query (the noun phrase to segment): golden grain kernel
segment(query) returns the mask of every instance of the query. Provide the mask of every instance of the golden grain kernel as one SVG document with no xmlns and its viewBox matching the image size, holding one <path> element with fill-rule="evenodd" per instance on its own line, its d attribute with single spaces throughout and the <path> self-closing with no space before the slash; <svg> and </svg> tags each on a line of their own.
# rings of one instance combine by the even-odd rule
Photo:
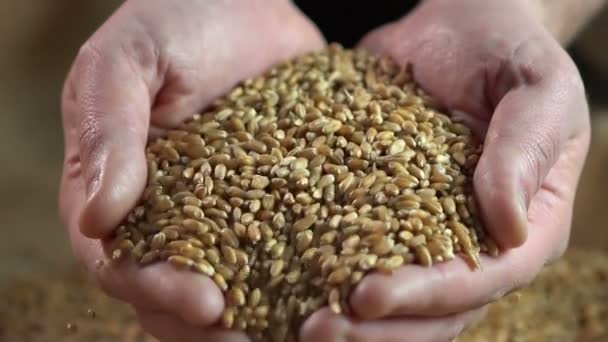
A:
<svg viewBox="0 0 608 342">
<path fill-rule="evenodd" d="M 222 317 L 222 325 L 226 328 L 232 328 L 234 323 L 234 319 L 235 313 L 233 308 L 227 307 L 224 311 Z"/>
<path fill-rule="evenodd" d="M 350 274 L 351 273 L 350 268 L 344 267 L 340 267 L 335 270 L 329 274 L 328 279 L 327 281 L 331 284 L 338 285 L 336 284 L 341 284 L 345 281 L 346 281 Z"/>
<path fill-rule="evenodd" d="M 336 314 L 340 314 L 342 311 L 340 304 L 340 294 L 338 289 L 334 288 L 330 290 L 328 300 L 330 309 Z"/>
<path fill-rule="evenodd" d="M 160 254 L 158 250 L 153 250 L 148 252 L 143 254 L 143 255 L 139 261 L 142 265 L 150 264 L 156 261 L 160 258 Z"/>
<path fill-rule="evenodd" d="M 212 276 L 215 274 L 215 270 L 211 264 L 207 261 L 203 259 L 204 260 L 200 260 L 193 265 L 193 269 L 198 272 L 208 276 Z"/>
<path fill-rule="evenodd" d="M 260 303 L 262 297 L 262 293 L 260 289 L 259 288 L 255 288 L 254 290 L 250 292 L 248 299 L 248 306 L 252 308 L 257 308 Z"/>
<path fill-rule="evenodd" d="M 150 244 L 150 248 L 153 249 L 162 249 L 166 242 L 166 237 L 164 233 L 160 232 L 156 234 L 155 234 L 152 239 Z"/>
<path fill-rule="evenodd" d="M 310 228 L 317 220 L 318 219 L 316 215 L 306 215 L 306 216 L 296 221 L 293 226 L 294 231 L 299 232 L 303 231 Z"/>
<path fill-rule="evenodd" d="M 195 263 L 190 259 L 184 256 L 178 255 L 173 255 L 168 258 L 169 263 L 179 269 L 186 269 L 192 267 Z"/>
</svg>

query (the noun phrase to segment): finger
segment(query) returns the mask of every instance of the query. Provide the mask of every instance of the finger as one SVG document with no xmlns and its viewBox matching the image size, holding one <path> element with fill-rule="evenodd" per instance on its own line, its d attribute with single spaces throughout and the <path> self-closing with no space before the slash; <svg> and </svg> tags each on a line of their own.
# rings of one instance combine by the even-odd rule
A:
<svg viewBox="0 0 608 342">
<path fill-rule="evenodd" d="M 136 266 L 130 258 L 119 263 L 111 263 L 107 260 L 101 240 L 84 237 L 77 228 L 79 218 L 78 214 L 84 205 L 84 186 L 79 177 L 73 179 L 64 174 L 64 179 L 62 183 L 62 207 L 71 206 L 70 210 L 61 209 L 68 228 L 69 235 L 74 252 L 79 259 L 91 273 L 95 274 L 100 285 L 107 293 L 116 298 L 125 301 L 142 308 L 169 313 L 193 325 L 204 326 L 212 324 L 218 321 L 224 308 L 223 295 L 214 283 L 205 276 L 191 272 L 179 272 L 165 263 L 154 264 L 143 267 Z M 99 265 L 102 260 L 106 261 Z"/>
<path fill-rule="evenodd" d="M 146 168 L 144 151 L 147 135 L 149 118 L 150 98 L 148 87 L 141 75 L 133 68 L 128 57 L 106 46 L 100 47 L 87 43 L 81 50 L 66 85 L 63 100 L 64 124 L 66 131 L 66 145 L 79 165 L 82 173 L 87 204 L 81 216 L 80 229 L 86 236 L 99 238 L 107 235 L 120 221 L 136 203 L 145 184 L 146 176 Z"/>
<path fill-rule="evenodd" d="M 82 236 L 78 230 L 69 229 L 70 237 L 75 254 L 84 264 L 89 271 L 94 274 L 103 290 L 111 296 L 142 308 L 170 313 L 194 325 L 203 326 L 209 325 L 218 321 L 224 308 L 223 295 L 214 283 L 208 278 L 202 275 L 190 272 L 181 272 L 174 269 L 165 263 L 154 264 L 144 267 L 139 267 L 130 259 L 117 263 L 113 263 L 107 260 L 103 249 L 102 242 Z M 78 217 L 74 217 L 71 221 L 76 221 Z"/>
<path fill-rule="evenodd" d="M 528 65 L 517 66 L 512 77 L 521 78 L 515 81 L 516 85 L 501 98 L 492 117 L 484 144 L 484 150 L 479 161 L 474 177 L 474 185 L 486 228 L 502 248 L 512 248 L 520 246 L 526 239 L 528 207 L 534 195 L 539 191 L 547 175 L 570 140 L 585 133 L 588 123 L 588 111 L 583 84 L 570 60 L 564 61 L 546 62 L 552 66 L 550 70 L 530 71 Z M 533 47 L 527 47 L 516 60 L 524 62 L 545 60 Z"/>
<path fill-rule="evenodd" d="M 530 283 L 545 264 L 563 253 L 568 241 L 568 233 L 575 190 L 564 190 L 564 198 L 557 197 L 553 190 L 543 189 L 538 193 L 530 209 L 529 222 L 535 229 L 530 230 L 530 237 L 522 247 L 502 252 L 498 257 L 488 257 L 482 256 L 481 269 L 471 271 L 467 263 L 460 258 L 428 268 L 412 265 L 403 267 L 390 276 L 378 274 L 371 274 L 363 279 L 351 296 L 350 302 L 357 316 L 363 319 L 375 319 L 387 316 L 412 315 L 421 316 L 441 316 L 476 308 L 498 299 L 510 291 L 520 288 Z M 547 177 L 569 184 L 579 176 L 575 170 L 567 173 L 554 171 Z M 556 170 L 564 169 L 564 165 L 575 162 L 577 158 L 567 154 L 558 163 Z M 564 185 L 565 189 L 571 186 Z"/>
<path fill-rule="evenodd" d="M 301 341 L 305 342 L 312 341 L 316 342 L 335 341 L 356 342 L 361 341 L 396 342 L 413 341 L 417 342 L 444 341 L 450 341 L 459 335 L 462 331 L 482 318 L 485 313 L 485 308 L 481 308 L 454 315 L 436 318 L 418 318 L 402 317 L 385 319 L 373 321 L 358 321 L 352 320 L 342 315 L 337 315 L 326 309 L 321 310 L 310 317 L 301 328 Z"/>
<path fill-rule="evenodd" d="M 162 342 L 173 342 L 177 341 L 182 342 L 198 342 L 202 341 L 209 342 L 246 342 L 250 340 L 244 334 L 237 332 L 214 327 L 202 328 L 190 324 L 173 316 L 162 313 L 154 312 L 143 309 L 136 309 L 138 318 L 144 329 Z"/>
<path fill-rule="evenodd" d="M 166 263 L 160 263 L 144 267 L 139 267 L 129 260 L 116 264 L 107 264 L 97 270 L 97 277 L 102 288 L 110 295 L 139 307 L 157 311 L 162 311 L 173 315 L 192 325 L 205 326 L 213 324 L 219 320 L 224 308 L 223 296 L 219 289 L 211 279 L 205 276 L 191 272 L 176 270 Z"/>
</svg>

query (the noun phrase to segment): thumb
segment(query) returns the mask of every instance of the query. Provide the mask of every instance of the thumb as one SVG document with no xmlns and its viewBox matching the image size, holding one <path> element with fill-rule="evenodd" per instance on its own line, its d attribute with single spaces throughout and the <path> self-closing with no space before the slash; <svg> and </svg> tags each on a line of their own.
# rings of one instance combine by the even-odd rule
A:
<svg viewBox="0 0 608 342">
<path fill-rule="evenodd" d="M 486 227 L 492 236 L 502 248 L 517 248 L 527 239 L 527 211 L 532 199 L 539 189 L 544 186 L 544 179 L 557 160 L 564 144 L 574 136 L 584 130 L 586 117 L 584 112 L 587 107 L 584 94 L 584 87 L 577 73 L 567 73 L 568 68 L 562 69 L 546 77 L 542 77 L 512 89 L 501 99 L 494 113 L 487 132 L 484 149 L 474 176 L 474 184 Z"/>
<path fill-rule="evenodd" d="M 80 228 L 82 233 L 91 238 L 102 238 L 112 231 L 136 204 L 145 186 L 146 178 L 145 144 L 147 139 L 150 111 L 150 97 L 147 85 L 126 57 L 114 55 L 107 56 L 109 49 L 98 49 L 89 42 L 81 50 L 68 83 L 70 88 L 64 100 L 64 112 L 66 124 L 74 131 L 75 141 L 66 143 L 77 145 L 86 196 L 86 203 L 80 217 Z"/>
</svg>

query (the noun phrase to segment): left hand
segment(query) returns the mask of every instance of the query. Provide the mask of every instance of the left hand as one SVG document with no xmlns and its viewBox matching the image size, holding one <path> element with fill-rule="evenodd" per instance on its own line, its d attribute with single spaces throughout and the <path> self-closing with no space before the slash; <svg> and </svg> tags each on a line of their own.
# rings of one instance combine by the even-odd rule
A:
<svg viewBox="0 0 608 342">
<path fill-rule="evenodd" d="M 221 290 L 209 277 L 191 272 L 179 272 L 163 262 L 140 268 L 131 257 L 123 262 L 100 264 L 96 260 L 105 260 L 112 247 L 110 236 L 140 198 L 147 180 L 146 141 L 175 127 L 188 116 L 210 105 L 216 97 L 228 91 L 241 80 L 258 74 L 285 59 L 322 48 L 325 43 L 318 31 L 289 0 L 211 1 L 187 0 L 174 1 L 158 0 L 127 0 L 93 35 L 82 47 L 66 80 L 63 96 L 63 120 L 66 151 L 60 194 L 60 212 L 68 230 L 74 252 L 106 293 L 133 306 L 145 330 L 165 342 L 207 341 L 248 341 L 244 334 L 217 327 L 225 305 Z"/>
<path fill-rule="evenodd" d="M 391 276 L 373 274 L 364 279 L 350 298 L 357 320 L 351 320 L 322 311 L 312 316 L 302 330 L 303 340 L 330 341 L 449 341 L 481 316 L 485 305 L 531 282 L 544 265 L 560 257 L 568 245 L 573 205 L 578 181 L 587 154 L 590 137 L 589 112 L 583 84 L 576 67 L 563 48 L 532 15 L 525 0 L 499 1 L 475 0 L 426 0 L 411 14 L 396 22 L 377 29 L 363 39 L 361 46 L 374 52 L 390 55 L 402 64 L 411 63 L 416 81 L 445 107 L 451 109 L 453 117 L 467 123 L 484 142 L 484 150 L 475 173 L 474 184 L 487 229 L 503 250 L 498 258 L 482 257 L 482 270 L 471 271 L 464 261 L 458 259 L 429 268 L 406 266 Z"/>
</svg>

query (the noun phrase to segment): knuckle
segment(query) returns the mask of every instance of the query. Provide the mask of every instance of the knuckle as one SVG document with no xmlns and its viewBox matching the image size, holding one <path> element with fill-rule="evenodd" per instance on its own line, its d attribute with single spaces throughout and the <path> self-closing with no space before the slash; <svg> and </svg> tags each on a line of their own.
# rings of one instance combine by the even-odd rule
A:
<svg viewBox="0 0 608 342">
<path fill-rule="evenodd" d="M 529 86 L 543 84 L 557 84 L 568 89 L 578 95 L 584 96 L 585 92 L 584 84 L 579 71 L 575 63 L 570 56 L 561 46 L 554 44 L 544 36 L 536 36 L 527 38 L 514 46 L 509 58 L 507 65 L 511 67 L 511 71 L 520 82 Z"/>
<path fill-rule="evenodd" d="M 552 47 L 547 45 L 545 37 L 532 36 L 526 38 L 514 45 L 508 56 L 508 61 L 507 66 L 509 66 L 514 77 L 519 84 L 531 85 L 535 85 L 543 82 L 552 71 L 549 66 L 550 63 L 540 62 L 538 61 L 546 61 L 548 56 L 555 56 L 551 51 Z"/>
</svg>

